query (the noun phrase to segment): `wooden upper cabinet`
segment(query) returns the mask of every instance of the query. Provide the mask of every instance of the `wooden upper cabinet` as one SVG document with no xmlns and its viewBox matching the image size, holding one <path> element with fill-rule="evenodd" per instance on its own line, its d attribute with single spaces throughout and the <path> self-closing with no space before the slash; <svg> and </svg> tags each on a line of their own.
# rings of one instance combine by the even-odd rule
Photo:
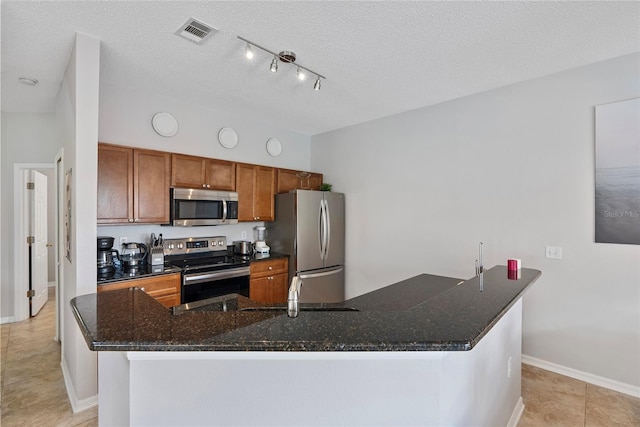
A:
<svg viewBox="0 0 640 427">
<path fill-rule="evenodd" d="M 171 154 L 171 185 L 176 187 L 197 188 L 201 188 L 205 186 L 206 159 L 198 157 L 179 154 Z"/>
<path fill-rule="evenodd" d="M 170 154 L 165 152 L 124 147 L 100 143 L 98 147 L 98 157 L 97 220 L 98 224 L 139 223 L 169 223 L 169 191 L 170 169 Z"/>
<path fill-rule="evenodd" d="M 236 191 L 236 164 L 232 162 L 214 159 L 207 159 L 206 174 L 207 188 L 215 189 L 219 190 Z"/>
<path fill-rule="evenodd" d="M 235 191 L 236 180 L 235 163 L 227 161 L 180 154 L 172 154 L 171 160 L 172 166 L 171 185 L 175 187 L 196 188 L 214 189 L 218 190 Z"/>
<path fill-rule="evenodd" d="M 274 200 L 276 177 L 276 170 L 270 167 L 248 164 L 236 164 L 236 190 L 238 193 L 238 221 L 274 221 Z"/>
<path fill-rule="evenodd" d="M 323 180 L 323 174 L 311 173 L 301 171 L 285 169 L 277 169 L 277 193 L 287 193 L 292 190 L 297 189 L 302 189 L 319 190 Z"/>
<path fill-rule="evenodd" d="M 168 223 L 170 219 L 169 189 L 171 164 L 169 153 L 157 151 L 135 149 L 133 153 L 134 159 L 134 222 L 138 223 Z"/>
<path fill-rule="evenodd" d="M 256 183 L 256 191 L 254 195 L 254 213 L 257 220 L 264 221 L 274 221 L 275 217 L 275 202 L 274 197 L 275 193 L 276 171 L 273 167 L 257 166 Z"/>
<path fill-rule="evenodd" d="M 98 160 L 97 217 L 98 223 L 104 224 L 117 223 L 128 223 L 133 217 L 133 152 L 132 148 L 99 144 L 98 149 Z"/>
</svg>

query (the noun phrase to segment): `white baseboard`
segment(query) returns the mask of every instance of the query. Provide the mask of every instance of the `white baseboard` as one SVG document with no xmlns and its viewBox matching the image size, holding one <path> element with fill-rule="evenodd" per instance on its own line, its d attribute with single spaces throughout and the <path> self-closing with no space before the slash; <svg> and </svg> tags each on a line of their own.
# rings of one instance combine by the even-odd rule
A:
<svg viewBox="0 0 640 427">
<path fill-rule="evenodd" d="M 93 396 L 83 399 L 78 399 L 65 361 L 64 358 L 61 362 L 61 366 L 66 389 L 70 404 L 72 408 L 73 413 L 75 414 L 91 408 L 98 405 L 98 395 Z"/>
<path fill-rule="evenodd" d="M 566 376 L 586 382 L 595 385 L 622 393 L 635 397 L 640 398 L 640 387 L 599 376 L 539 359 L 522 354 L 522 363 L 530 365 Z"/>
<path fill-rule="evenodd" d="M 520 397 L 514 409 L 507 425 L 507 427 L 516 427 L 518 424 L 521 418 L 525 408 L 522 397 Z"/>
<path fill-rule="evenodd" d="M 15 317 L 13 316 L 8 316 L 10 317 L 6 317 L 0 318 L 0 324 L 10 323 L 14 323 L 15 321 Z"/>
</svg>

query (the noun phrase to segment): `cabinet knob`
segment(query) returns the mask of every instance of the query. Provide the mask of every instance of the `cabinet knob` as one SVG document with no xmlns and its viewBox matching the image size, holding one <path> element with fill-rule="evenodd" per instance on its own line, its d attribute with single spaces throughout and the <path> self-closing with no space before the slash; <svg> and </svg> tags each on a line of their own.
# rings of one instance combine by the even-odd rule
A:
<svg viewBox="0 0 640 427">
<path fill-rule="evenodd" d="M 202 187 L 205 188 L 206 188 L 206 184 L 202 184 Z"/>
<path fill-rule="evenodd" d="M 134 219 L 130 218 L 129 217 L 128 222 L 133 222 L 133 220 Z"/>
<path fill-rule="evenodd" d="M 210 188 L 210 185 L 208 184 L 207 183 L 206 188 Z"/>
<path fill-rule="evenodd" d="M 143 287 L 139 289 L 144 292 L 145 290 L 145 288 Z"/>
<path fill-rule="evenodd" d="M 273 268 L 274 267 L 270 266 L 269 265 L 268 270 L 272 271 L 270 270 L 273 270 Z"/>
</svg>

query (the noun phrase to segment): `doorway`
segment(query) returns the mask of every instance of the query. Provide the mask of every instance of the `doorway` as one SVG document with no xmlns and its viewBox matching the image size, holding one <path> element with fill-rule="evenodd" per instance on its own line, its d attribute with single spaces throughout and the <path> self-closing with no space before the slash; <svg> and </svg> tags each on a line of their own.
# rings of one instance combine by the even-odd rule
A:
<svg viewBox="0 0 640 427">
<path fill-rule="evenodd" d="M 46 213 L 48 233 L 45 239 L 48 244 L 46 249 L 49 260 L 46 267 L 46 281 L 48 286 L 54 286 L 56 298 L 60 293 L 58 269 L 59 260 L 57 255 L 59 246 L 58 241 L 58 226 L 57 221 L 58 213 L 58 178 L 57 163 L 49 164 L 14 164 L 14 245 L 17 250 L 14 253 L 14 309 L 15 321 L 20 321 L 29 318 L 30 312 L 30 300 L 27 294 L 29 290 L 30 265 L 28 245 L 28 237 L 30 233 L 30 222 L 29 191 L 25 182 L 25 175 L 30 171 L 37 171 L 47 176 L 47 186 L 46 195 L 48 208 Z M 56 304 L 56 318 L 60 319 L 58 303 L 50 302 Z M 59 340 L 59 329 L 56 327 L 56 335 L 54 339 Z M 60 325 L 58 320 L 55 326 Z"/>
</svg>

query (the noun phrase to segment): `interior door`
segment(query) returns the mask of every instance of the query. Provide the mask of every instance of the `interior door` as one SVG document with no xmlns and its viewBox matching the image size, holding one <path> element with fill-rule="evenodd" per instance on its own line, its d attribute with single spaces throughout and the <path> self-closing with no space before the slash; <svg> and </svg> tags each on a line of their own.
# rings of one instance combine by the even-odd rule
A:
<svg viewBox="0 0 640 427">
<path fill-rule="evenodd" d="M 29 235 L 33 238 L 29 247 L 29 260 L 30 264 L 29 269 L 30 273 L 29 288 L 33 295 L 30 302 L 30 316 L 35 316 L 47 301 L 48 297 L 48 258 L 47 235 L 47 177 L 36 171 L 30 169 L 28 182 L 33 183 L 33 189 L 29 190 L 29 201 L 30 231 Z"/>
</svg>

